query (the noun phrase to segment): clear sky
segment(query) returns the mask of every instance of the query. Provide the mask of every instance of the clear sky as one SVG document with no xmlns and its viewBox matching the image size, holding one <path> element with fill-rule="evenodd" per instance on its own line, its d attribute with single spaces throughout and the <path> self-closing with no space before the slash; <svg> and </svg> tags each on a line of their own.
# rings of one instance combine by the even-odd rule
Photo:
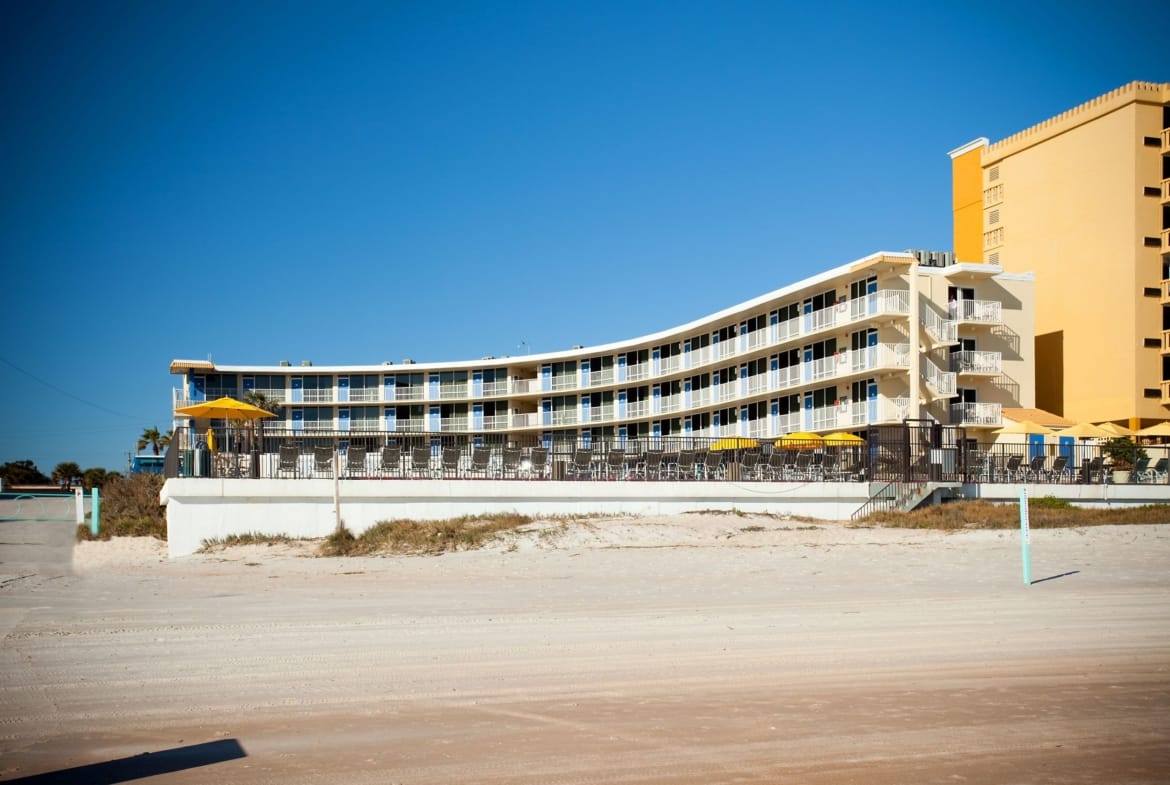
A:
<svg viewBox="0 0 1170 785">
<path fill-rule="evenodd" d="M 122 471 L 144 427 L 171 427 L 171 359 L 210 359 L 227 364 L 424 362 L 534 353 L 621 340 L 681 324 L 879 250 L 951 248 L 949 151 L 981 135 L 996 140 L 1133 80 L 1170 81 L 1170 3 L 1153 1 L 852 3 L 718 2 L 57 2 L 12 0 L 0 6 L 0 252 L 3 286 L 0 358 L 0 463 L 31 458 L 46 475 L 61 461 Z"/>
</svg>

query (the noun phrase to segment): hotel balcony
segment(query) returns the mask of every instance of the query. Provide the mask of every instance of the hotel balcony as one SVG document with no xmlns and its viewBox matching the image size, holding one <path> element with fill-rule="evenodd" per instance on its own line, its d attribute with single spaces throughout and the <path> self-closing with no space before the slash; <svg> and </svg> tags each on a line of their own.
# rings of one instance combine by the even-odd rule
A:
<svg viewBox="0 0 1170 785">
<path fill-rule="evenodd" d="M 1170 129 L 1164 129 L 1161 134 L 1161 151 L 1163 155 L 1170 155 Z"/>
<path fill-rule="evenodd" d="M 960 351 L 949 355 L 949 370 L 963 376 L 980 375 L 998 375 L 1002 370 L 1002 353 L 985 351 Z"/>
<path fill-rule="evenodd" d="M 1170 178 L 1161 180 L 1161 203 L 1164 205 L 1170 205 Z"/>
<path fill-rule="evenodd" d="M 1163 405 L 1170 405 L 1170 381 L 1163 381 L 1161 384 L 1161 398 L 1160 403 Z"/>
<path fill-rule="evenodd" d="M 1161 351 L 1162 354 L 1170 353 L 1170 330 L 1163 330 L 1161 333 L 1162 342 Z"/>
<path fill-rule="evenodd" d="M 1165 279 L 1161 281 L 1161 297 L 1160 304 L 1165 305 L 1170 304 L 1170 279 Z"/>
<path fill-rule="evenodd" d="M 1163 254 L 1170 253 L 1170 229 L 1163 229 L 1161 232 L 1161 251 Z"/>
<path fill-rule="evenodd" d="M 1002 305 L 999 301 L 976 300 L 958 300 L 950 303 L 951 319 L 963 324 L 984 324 L 995 325 L 1002 323 Z"/>
<path fill-rule="evenodd" d="M 951 423 L 957 425 L 980 427 L 1000 427 L 1002 423 L 1002 405 L 998 403 L 975 403 L 953 403 L 950 407 Z"/>
</svg>

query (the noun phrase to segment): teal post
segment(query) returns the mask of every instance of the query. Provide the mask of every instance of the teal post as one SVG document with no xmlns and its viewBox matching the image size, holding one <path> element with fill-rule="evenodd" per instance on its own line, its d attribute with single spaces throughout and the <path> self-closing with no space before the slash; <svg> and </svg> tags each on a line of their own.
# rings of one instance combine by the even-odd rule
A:
<svg viewBox="0 0 1170 785">
<path fill-rule="evenodd" d="M 1025 487 L 1020 488 L 1020 503 L 1021 548 L 1023 571 L 1023 578 L 1024 584 L 1030 586 L 1031 582 L 1030 559 L 1030 536 L 1027 491 Z"/>
<path fill-rule="evenodd" d="M 91 531 L 92 535 L 97 536 L 99 532 L 100 510 L 100 496 L 98 487 L 93 487 L 91 494 L 92 501 L 91 518 Z"/>
</svg>

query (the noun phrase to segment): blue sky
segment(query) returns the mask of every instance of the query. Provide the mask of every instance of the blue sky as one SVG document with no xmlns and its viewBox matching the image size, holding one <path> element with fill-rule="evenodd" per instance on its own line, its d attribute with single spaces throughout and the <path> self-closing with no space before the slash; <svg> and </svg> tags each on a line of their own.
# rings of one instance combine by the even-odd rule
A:
<svg viewBox="0 0 1170 785">
<path fill-rule="evenodd" d="M 63 3 L 15 1 L 0 9 L 0 259 L 4 259 L 0 360 L 0 462 L 31 459 L 47 474 L 61 460 L 122 471 L 143 427 L 170 428 L 170 360 L 208 358 L 227 365 L 312 360 L 316 365 L 472 359 L 605 343 L 683 323 L 875 251 L 951 247 L 949 150 L 980 136 L 998 139 L 1135 79 L 1170 82 L 1164 30 L 1170 29 L 1170 3 L 941 2 L 896 4 L 744 2 Z"/>
</svg>

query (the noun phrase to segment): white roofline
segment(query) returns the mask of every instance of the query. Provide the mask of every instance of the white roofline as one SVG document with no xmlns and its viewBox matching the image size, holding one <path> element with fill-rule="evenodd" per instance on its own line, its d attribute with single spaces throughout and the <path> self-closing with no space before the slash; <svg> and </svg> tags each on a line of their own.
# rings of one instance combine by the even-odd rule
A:
<svg viewBox="0 0 1170 785">
<path fill-rule="evenodd" d="M 810 277 L 684 324 L 643 336 L 605 344 L 536 354 L 498 357 L 491 360 L 464 360 L 401 364 L 284 366 L 276 365 L 215 365 L 213 371 L 229 373 L 272 373 L 295 374 L 298 370 L 308 374 L 344 371 L 355 373 L 391 373 L 441 369 L 494 368 L 590 356 L 594 354 L 615 352 L 625 347 L 634 348 L 674 336 L 681 337 L 688 332 L 778 299 L 795 292 L 850 273 L 857 265 L 882 257 L 916 261 L 916 257 L 911 253 L 879 251 L 827 270 Z"/>
<path fill-rule="evenodd" d="M 980 137 L 948 152 L 951 160 L 975 149 L 988 146 L 990 143 L 988 138 L 984 137 Z"/>
</svg>

